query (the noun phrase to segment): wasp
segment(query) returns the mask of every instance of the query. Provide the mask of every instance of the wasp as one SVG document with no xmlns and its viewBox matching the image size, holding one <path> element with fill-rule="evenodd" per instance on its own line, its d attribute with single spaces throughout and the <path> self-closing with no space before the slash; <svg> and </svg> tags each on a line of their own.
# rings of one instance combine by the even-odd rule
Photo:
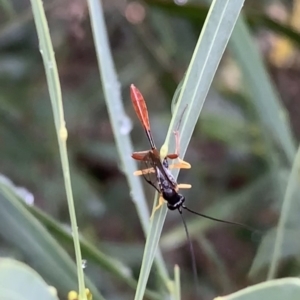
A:
<svg viewBox="0 0 300 300">
<path fill-rule="evenodd" d="M 185 197 L 179 193 L 179 189 L 187 189 L 191 188 L 191 184 L 178 184 L 170 170 L 175 168 L 184 169 L 188 169 L 192 167 L 189 163 L 184 161 L 179 158 L 179 130 L 174 131 L 176 145 L 175 149 L 175 153 L 167 154 L 167 156 L 162 159 L 158 150 L 155 145 L 150 125 L 148 111 L 144 98 L 139 90 L 132 84 L 130 88 L 132 104 L 137 115 L 144 129 L 151 148 L 145 151 L 135 152 L 132 154 L 132 158 L 139 161 L 141 161 L 148 167 L 137 171 L 133 174 L 137 176 L 143 175 L 145 180 L 157 190 L 160 195 L 158 205 L 155 207 L 154 212 L 162 206 L 165 201 L 167 202 L 167 206 L 170 210 L 174 210 L 178 209 L 181 213 L 182 208 L 186 208 L 184 205 Z M 169 165 L 168 159 L 174 160 L 178 158 L 178 163 Z M 150 179 L 150 174 L 154 172 L 156 180 Z"/>
</svg>

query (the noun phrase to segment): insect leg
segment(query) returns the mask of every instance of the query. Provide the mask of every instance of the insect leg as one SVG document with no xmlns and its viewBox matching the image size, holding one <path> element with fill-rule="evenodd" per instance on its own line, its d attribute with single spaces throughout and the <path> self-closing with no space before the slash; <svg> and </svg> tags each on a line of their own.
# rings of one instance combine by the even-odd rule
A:
<svg viewBox="0 0 300 300">
<path fill-rule="evenodd" d="M 191 167 L 191 165 L 189 163 L 178 158 L 179 159 L 179 163 L 177 163 L 169 165 L 169 168 L 172 169 L 176 168 L 181 169 L 190 169 Z"/>
<path fill-rule="evenodd" d="M 190 189 L 192 186 L 189 184 L 178 184 L 177 187 L 179 189 Z"/>
<path fill-rule="evenodd" d="M 155 173 L 154 168 L 152 167 L 150 168 L 144 169 L 135 171 L 133 174 L 136 176 L 139 176 L 151 173 Z"/>
<path fill-rule="evenodd" d="M 153 209 L 150 219 L 152 219 L 154 215 L 154 214 L 156 211 L 157 210 L 165 203 L 165 199 L 160 195 L 157 206 Z"/>
<path fill-rule="evenodd" d="M 174 132 L 175 138 L 175 142 L 176 146 L 175 147 L 175 153 L 169 154 L 166 156 L 170 159 L 178 159 L 179 163 L 175 164 L 170 166 L 170 168 L 188 169 L 192 168 L 191 167 L 191 166 L 188 162 L 184 162 L 186 161 L 180 159 L 179 156 L 180 143 L 179 140 L 179 131 L 177 130 L 175 131 Z M 174 167 L 171 167 L 172 166 Z"/>
<path fill-rule="evenodd" d="M 149 151 L 150 150 L 146 150 L 146 151 L 133 152 L 131 156 L 133 159 L 141 161 L 144 160 L 145 156 L 148 155 Z"/>
</svg>

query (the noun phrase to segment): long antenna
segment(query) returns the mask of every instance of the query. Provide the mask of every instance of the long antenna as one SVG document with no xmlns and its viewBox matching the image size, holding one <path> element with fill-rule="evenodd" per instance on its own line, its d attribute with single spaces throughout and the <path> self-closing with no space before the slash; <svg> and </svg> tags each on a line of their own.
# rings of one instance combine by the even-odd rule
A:
<svg viewBox="0 0 300 300">
<path fill-rule="evenodd" d="M 199 216 L 215 221 L 232 225 L 234 225 L 242 227 L 251 231 L 256 231 L 255 229 L 249 226 L 245 225 L 241 223 L 228 221 L 223 220 L 208 216 L 197 212 L 190 209 L 184 205 L 182 205 L 182 209 L 183 208 L 192 213 Z"/>
<path fill-rule="evenodd" d="M 198 293 L 198 276 L 196 264 L 195 254 L 193 246 L 189 235 L 187 226 L 184 218 L 182 212 L 181 207 L 179 207 L 178 210 L 180 214 L 184 227 L 186 235 L 190 250 L 192 258 L 192 264 L 194 281 L 196 293 L 196 295 L 200 295 Z"/>
</svg>

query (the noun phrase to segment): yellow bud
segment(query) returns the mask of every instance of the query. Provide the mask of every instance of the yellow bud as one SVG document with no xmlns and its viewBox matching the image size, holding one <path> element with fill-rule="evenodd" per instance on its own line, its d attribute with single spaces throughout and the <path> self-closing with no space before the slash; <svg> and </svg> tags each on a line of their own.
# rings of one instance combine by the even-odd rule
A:
<svg viewBox="0 0 300 300">
<path fill-rule="evenodd" d="M 73 291 L 70 291 L 68 294 L 68 300 L 77 300 L 78 299 L 78 295 L 77 292 Z"/>
<path fill-rule="evenodd" d="M 68 133 L 66 127 L 61 127 L 59 131 L 59 135 L 60 139 L 63 139 L 61 140 L 66 141 L 68 136 Z"/>
<path fill-rule="evenodd" d="M 160 150 L 160 154 L 161 158 L 165 158 L 168 154 L 168 146 L 164 144 L 161 148 Z"/>
<path fill-rule="evenodd" d="M 92 298 L 92 294 L 88 288 L 85 289 L 87 297 L 88 300 L 92 300 L 93 296 Z"/>
</svg>

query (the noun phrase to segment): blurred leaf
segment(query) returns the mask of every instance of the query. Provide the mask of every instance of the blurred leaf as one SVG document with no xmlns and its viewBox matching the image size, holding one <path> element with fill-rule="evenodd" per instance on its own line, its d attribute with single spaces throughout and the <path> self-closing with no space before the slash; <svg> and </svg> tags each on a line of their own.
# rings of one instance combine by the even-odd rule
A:
<svg viewBox="0 0 300 300">
<path fill-rule="evenodd" d="M 28 8 L 24 11 L 20 13 L 15 17 L 17 18 L 13 18 L 3 26 L 0 29 L 0 44 L 6 40 L 9 36 L 12 36 L 23 28 L 30 22 L 33 20 L 32 10 L 30 6 L 29 8 Z M 55 0 L 49 3 L 47 1 L 44 5 L 44 7 L 46 11 L 50 9 L 54 8 L 61 4 L 60 0 Z M 10 2 L 6 0 L 1 0 L 8 3 L 10 3 Z M 15 12 L 13 11 L 14 16 L 15 16 Z"/>
<path fill-rule="evenodd" d="M 233 282 L 232 283 L 231 277 L 227 268 L 221 256 L 217 252 L 214 245 L 203 235 L 199 235 L 197 238 L 197 243 L 198 241 L 199 245 L 204 253 L 204 254 L 213 265 L 214 270 L 215 268 L 216 274 L 216 278 L 219 278 L 218 282 L 219 281 L 223 291 L 225 292 L 228 291 L 237 290 L 237 289 Z"/>
<path fill-rule="evenodd" d="M 227 296 L 219 297 L 215 298 L 215 300 L 235 300 L 233 299 L 242 300 L 251 300 L 264 299 L 281 300 L 286 299 L 291 300 L 295 300 L 299 299 L 300 289 L 300 279 L 296 278 L 283 278 L 285 279 L 280 279 L 269 281 L 252 286 L 246 288 L 237 292 Z"/>
<path fill-rule="evenodd" d="M 265 138 L 269 137 L 269 132 L 271 132 L 275 141 L 283 150 L 291 165 L 296 152 L 296 151 L 287 113 L 281 102 L 266 70 L 262 59 L 257 49 L 254 44 L 249 31 L 241 15 L 233 32 L 229 46 L 242 71 L 245 83 L 249 96 L 256 108 L 257 113 L 263 125 L 266 127 L 265 132 Z M 273 147 L 270 151 L 275 152 Z"/>
<path fill-rule="evenodd" d="M 122 281 L 124 282 L 133 289 L 135 289 L 137 284 L 136 280 L 134 279 L 128 266 L 125 265 L 118 260 L 114 258 L 103 252 L 98 248 L 82 238 L 81 237 L 80 242 L 83 257 L 89 262 L 93 262 L 103 269 Z M 66 228 L 61 225 L 55 220 L 37 208 L 35 207 L 27 206 L 26 208 L 55 236 L 57 240 L 69 244 L 72 248 L 73 244 L 73 239 L 71 234 Z M 145 295 L 151 299 L 161 299 L 158 295 L 153 292 L 147 290 Z M 118 248 L 123 247 L 119 245 Z"/>
<path fill-rule="evenodd" d="M 249 137 L 247 133 L 247 124 L 245 120 L 241 118 L 235 118 L 234 116 L 230 116 L 223 113 L 219 115 L 214 113 L 205 113 L 201 118 L 200 122 L 201 130 L 204 134 L 213 140 L 218 140 L 223 142 L 227 144 L 232 147 L 242 146 L 246 144 L 247 141 L 249 141 Z M 223 125 L 226 124 L 226 126 Z"/>
<path fill-rule="evenodd" d="M 292 255 L 297 256 L 299 255 L 300 247 L 300 241 L 298 237 L 300 222 L 299 223 L 300 207 L 300 188 L 299 181 L 300 159 L 300 147 L 295 158 L 292 170 L 290 174 L 282 206 L 279 223 L 276 234 L 272 230 L 264 239 L 259 248 L 250 273 L 252 277 L 258 271 L 268 263 L 271 262 L 270 269 L 269 268 L 268 279 L 272 278 L 276 275 L 278 264 L 280 259 L 285 258 Z M 270 253 L 274 253 L 271 257 Z"/>
<path fill-rule="evenodd" d="M 208 7 L 200 4 L 196 5 L 192 3 L 188 3 L 184 5 L 178 5 L 172 1 L 152 0 L 145 0 L 145 2 L 151 6 L 157 7 L 163 10 L 167 13 L 175 15 L 181 17 L 186 18 L 193 22 L 202 26 L 208 11 Z M 300 34 L 295 30 L 288 25 L 285 25 L 271 18 L 263 13 L 244 10 L 246 17 L 247 21 L 253 26 L 264 26 L 275 32 L 287 37 L 297 45 L 300 45 Z"/>
<path fill-rule="evenodd" d="M 205 21 L 205 19 L 208 13 L 208 5 L 199 4 L 199 5 L 190 4 L 188 3 L 184 5 L 178 5 L 174 2 L 172 1 L 150 0 L 145 0 L 146 3 L 151 6 L 156 7 L 166 12 L 166 13 L 175 15 L 181 17 L 183 17 L 202 25 Z"/>
<path fill-rule="evenodd" d="M 257 253 L 253 262 L 249 273 L 249 277 L 253 279 L 256 277 L 259 272 L 271 264 L 273 256 L 269 254 L 274 253 L 274 247 L 276 236 L 276 230 L 272 228 L 264 237 L 260 245 Z M 282 245 L 280 253 L 280 257 L 276 258 L 282 260 L 291 257 L 299 256 L 300 248 L 299 229 L 285 229 L 283 237 L 281 241 L 281 245 Z"/>
<path fill-rule="evenodd" d="M 260 194 L 265 193 L 266 189 L 270 191 L 272 175 L 268 174 L 259 178 L 252 184 L 231 195 L 224 197 L 221 202 L 212 205 L 203 212 L 206 215 L 226 220 L 230 220 L 232 215 L 249 215 L 249 211 L 251 211 L 251 206 L 256 207 L 262 202 Z M 186 236 L 182 224 L 180 224 L 162 236 L 161 242 L 162 248 L 167 251 L 180 246 L 186 242 Z M 208 231 L 208 230 L 217 226 L 226 226 L 226 225 L 199 217 L 195 217 L 193 220 L 188 222 L 188 228 L 191 237 L 195 237 Z M 272 197 L 272 195 L 268 195 L 268 197 Z M 262 234 L 259 232 L 254 232 L 255 233 Z"/>
<path fill-rule="evenodd" d="M 29 300 L 59 300 L 56 296 L 51 293 L 50 288 L 42 278 L 32 269 L 26 265 L 18 261 L 11 259 L 0 259 L 0 298 L 4 300 L 22 300 L 20 299 Z"/>
<path fill-rule="evenodd" d="M 57 243 L 47 231 L 24 207 L 20 202 L 20 198 L 15 194 L 14 187 L 6 180 L 2 177 L 0 183 L 0 235 L 6 240 L 21 250 L 40 273 L 44 277 L 53 285 L 65 294 L 72 290 L 77 290 L 77 275 L 75 265 L 63 248 Z M 91 282 L 87 279 L 87 284 L 92 292 L 95 299 L 103 299 Z"/>
<path fill-rule="evenodd" d="M 2 6 L 5 12 L 9 17 L 9 18 L 13 18 L 15 15 L 15 10 L 13 6 L 11 1 L 7 0 L 1 0 L 0 2 L 0 6 Z"/>
</svg>

